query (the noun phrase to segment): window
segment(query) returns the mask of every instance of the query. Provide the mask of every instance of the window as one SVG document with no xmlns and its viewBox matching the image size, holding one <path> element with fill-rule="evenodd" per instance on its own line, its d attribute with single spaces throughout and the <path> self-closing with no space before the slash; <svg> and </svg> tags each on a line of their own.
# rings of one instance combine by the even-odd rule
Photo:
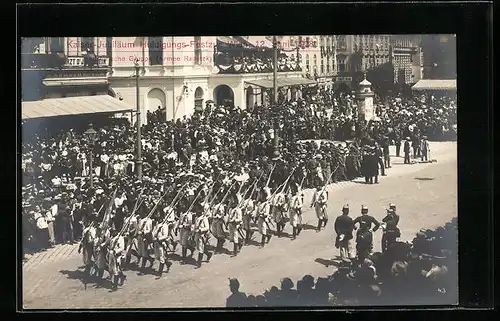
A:
<svg viewBox="0 0 500 321">
<path fill-rule="evenodd" d="M 202 60 L 201 42 L 201 38 L 200 36 L 196 36 L 195 38 L 194 36 L 195 45 L 194 52 L 195 64 L 197 65 L 201 64 Z"/>
<path fill-rule="evenodd" d="M 64 37 L 54 37 L 50 38 L 50 52 L 53 53 L 64 53 Z"/>
<path fill-rule="evenodd" d="M 81 40 L 81 50 L 82 52 L 86 52 L 87 54 L 94 53 L 95 44 L 94 42 L 94 38 L 92 37 L 82 37 Z"/>
<path fill-rule="evenodd" d="M 113 65 L 112 52 L 113 48 L 112 41 L 112 37 L 106 37 L 106 51 L 107 55 L 109 58 L 109 65 L 111 66 Z"/>
<path fill-rule="evenodd" d="M 310 63 L 309 58 L 309 54 L 306 54 L 306 71 L 307 71 L 311 70 L 309 68 Z"/>
<path fill-rule="evenodd" d="M 330 65 L 328 60 L 327 62 L 326 69 L 327 73 L 330 73 Z"/>
<path fill-rule="evenodd" d="M 317 56 L 318 55 L 314 54 L 313 59 L 313 65 L 316 66 L 317 66 Z"/>
<path fill-rule="evenodd" d="M 148 37 L 148 42 L 149 56 L 150 65 L 162 65 L 163 63 L 163 37 Z"/>
<path fill-rule="evenodd" d="M 324 74 L 324 61 L 325 60 L 321 59 L 321 65 L 320 66 L 321 74 Z"/>
</svg>

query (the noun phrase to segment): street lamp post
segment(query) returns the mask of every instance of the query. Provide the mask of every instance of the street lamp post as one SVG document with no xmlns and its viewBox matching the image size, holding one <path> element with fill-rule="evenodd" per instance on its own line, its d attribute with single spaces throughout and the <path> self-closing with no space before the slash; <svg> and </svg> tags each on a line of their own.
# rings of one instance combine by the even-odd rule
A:
<svg viewBox="0 0 500 321">
<path fill-rule="evenodd" d="M 97 137 L 97 132 L 93 129 L 93 125 L 89 123 L 89 127 L 84 133 L 84 134 L 88 141 L 90 146 L 89 165 L 90 175 L 90 188 L 93 189 L 93 150 L 95 141 Z"/>
<path fill-rule="evenodd" d="M 137 140 L 136 145 L 137 143 L 136 166 L 136 171 L 138 180 L 142 180 L 142 159 L 141 128 L 141 115 L 140 104 L 139 81 L 139 75 L 140 67 L 137 59 L 134 64 L 135 68 L 136 88 L 136 116 L 137 136 Z"/>
</svg>

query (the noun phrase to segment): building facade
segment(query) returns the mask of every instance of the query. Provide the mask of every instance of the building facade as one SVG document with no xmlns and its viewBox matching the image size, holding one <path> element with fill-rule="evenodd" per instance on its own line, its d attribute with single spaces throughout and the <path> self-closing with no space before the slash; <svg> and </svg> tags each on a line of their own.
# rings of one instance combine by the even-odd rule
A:
<svg viewBox="0 0 500 321">
<path fill-rule="evenodd" d="M 106 37 L 45 37 L 41 38 L 26 38 L 22 40 L 21 59 L 22 101 L 34 101 L 49 98 L 57 98 L 108 94 L 109 87 L 107 76 L 109 69 L 109 57 L 106 45 L 100 46 L 99 44 L 106 43 Z"/>
<path fill-rule="evenodd" d="M 413 84 L 417 82 L 421 79 L 421 63 L 420 36 L 416 35 L 393 35 L 391 38 L 391 61 L 394 67 L 394 82 L 400 84 Z"/>
<path fill-rule="evenodd" d="M 137 97 L 135 72 L 136 73 L 135 63 L 139 63 L 139 101 L 143 123 L 147 121 L 146 117 L 147 111 L 154 111 L 159 108 L 166 109 L 166 119 L 178 119 L 192 114 L 196 108 L 203 108 L 208 100 L 220 103 L 229 100 L 241 108 L 248 108 L 258 104 L 264 104 L 267 97 L 267 92 L 250 83 L 273 79 L 273 74 L 268 62 L 272 57 L 272 42 L 265 37 L 237 37 L 196 36 L 192 37 L 112 37 L 111 69 L 108 78 L 113 95 L 119 95 L 126 102 L 135 106 Z M 280 77 L 301 77 L 301 70 L 292 71 L 286 68 L 280 72 Z"/>
</svg>

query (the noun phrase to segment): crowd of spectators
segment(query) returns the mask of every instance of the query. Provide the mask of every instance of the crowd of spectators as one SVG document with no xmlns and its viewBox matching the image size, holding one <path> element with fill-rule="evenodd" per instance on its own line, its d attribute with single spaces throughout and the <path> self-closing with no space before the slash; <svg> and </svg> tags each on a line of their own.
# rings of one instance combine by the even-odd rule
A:
<svg viewBox="0 0 500 321">
<path fill-rule="evenodd" d="M 142 127 L 142 149 L 144 180 L 151 185 L 162 184 L 187 172 L 215 179 L 220 172 L 239 174 L 249 172 L 256 166 L 262 167 L 279 160 L 283 168 L 275 173 L 272 181 L 277 184 L 296 166 L 304 170 L 295 171 L 292 180 L 299 182 L 304 181 L 304 188 L 313 187 L 315 176 L 331 177 L 331 181 L 348 180 L 361 176 L 361 138 L 365 127 L 356 125 L 356 110 L 353 97 L 346 95 L 335 96 L 330 90 L 319 90 L 296 101 L 283 101 L 269 109 L 258 105 L 251 111 L 243 110 L 231 104 L 221 105 L 208 104 L 202 112 L 173 121 L 164 121 L 160 110 L 150 116 L 150 122 Z M 88 141 L 83 134 L 85 127 L 76 127 L 72 129 L 54 134 L 44 131 L 23 134 L 22 152 L 23 192 L 23 216 L 24 246 L 26 251 L 35 251 L 52 246 L 57 243 L 76 242 L 81 236 L 83 218 L 100 203 L 99 199 L 108 194 L 109 182 L 120 180 L 131 183 L 135 182 L 136 128 L 127 122 L 103 123 L 96 127 L 97 137 L 95 142 Z M 456 105 L 453 100 L 441 99 L 403 101 L 396 99 L 390 100 L 389 107 L 381 108 L 381 124 L 365 129 L 373 137 L 391 135 L 396 139 L 412 133 L 416 135 L 426 133 L 430 140 L 439 138 L 444 132 L 456 129 L 453 118 L 456 114 Z M 92 155 L 93 173 L 93 187 L 90 186 L 90 155 Z M 324 141 L 317 145 L 314 141 Z"/>
</svg>

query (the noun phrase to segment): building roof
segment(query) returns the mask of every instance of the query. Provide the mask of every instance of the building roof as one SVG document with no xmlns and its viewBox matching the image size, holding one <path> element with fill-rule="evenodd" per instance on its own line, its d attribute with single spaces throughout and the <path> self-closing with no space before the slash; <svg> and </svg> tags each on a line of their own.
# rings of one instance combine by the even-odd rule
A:
<svg viewBox="0 0 500 321">
<path fill-rule="evenodd" d="M 359 84 L 362 86 L 371 86 L 371 84 L 366 78 Z"/>
<path fill-rule="evenodd" d="M 412 90 L 456 90 L 456 79 L 449 80 L 429 79 L 423 79 L 419 81 L 412 87 Z"/>
<path fill-rule="evenodd" d="M 116 113 L 129 111 L 134 109 L 134 108 L 120 100 L 108 95 L 98 95 L 94 96 L 82 96 L 62 98 L 54 98 L 37 101 L 22 102 L 22 120 L 30 119 L 50 117 L 87 114 L 108 113 Z"/>
<path fill-rule="evenodd" d="M 290 77 L 286 78 L 282 77 L 284 78 L 278 78 L 277 81 L 277 86 L 279 87 L 283 87 L 297 85 L 309 85 L 318 83 L 314 80 L 298 77 Z M 244 81 L 248 84 L 253 85 L 260 87 L 267 88 L 273 88 L 273 79 L 262 79 L 262 80 Z"/>
</svg>

